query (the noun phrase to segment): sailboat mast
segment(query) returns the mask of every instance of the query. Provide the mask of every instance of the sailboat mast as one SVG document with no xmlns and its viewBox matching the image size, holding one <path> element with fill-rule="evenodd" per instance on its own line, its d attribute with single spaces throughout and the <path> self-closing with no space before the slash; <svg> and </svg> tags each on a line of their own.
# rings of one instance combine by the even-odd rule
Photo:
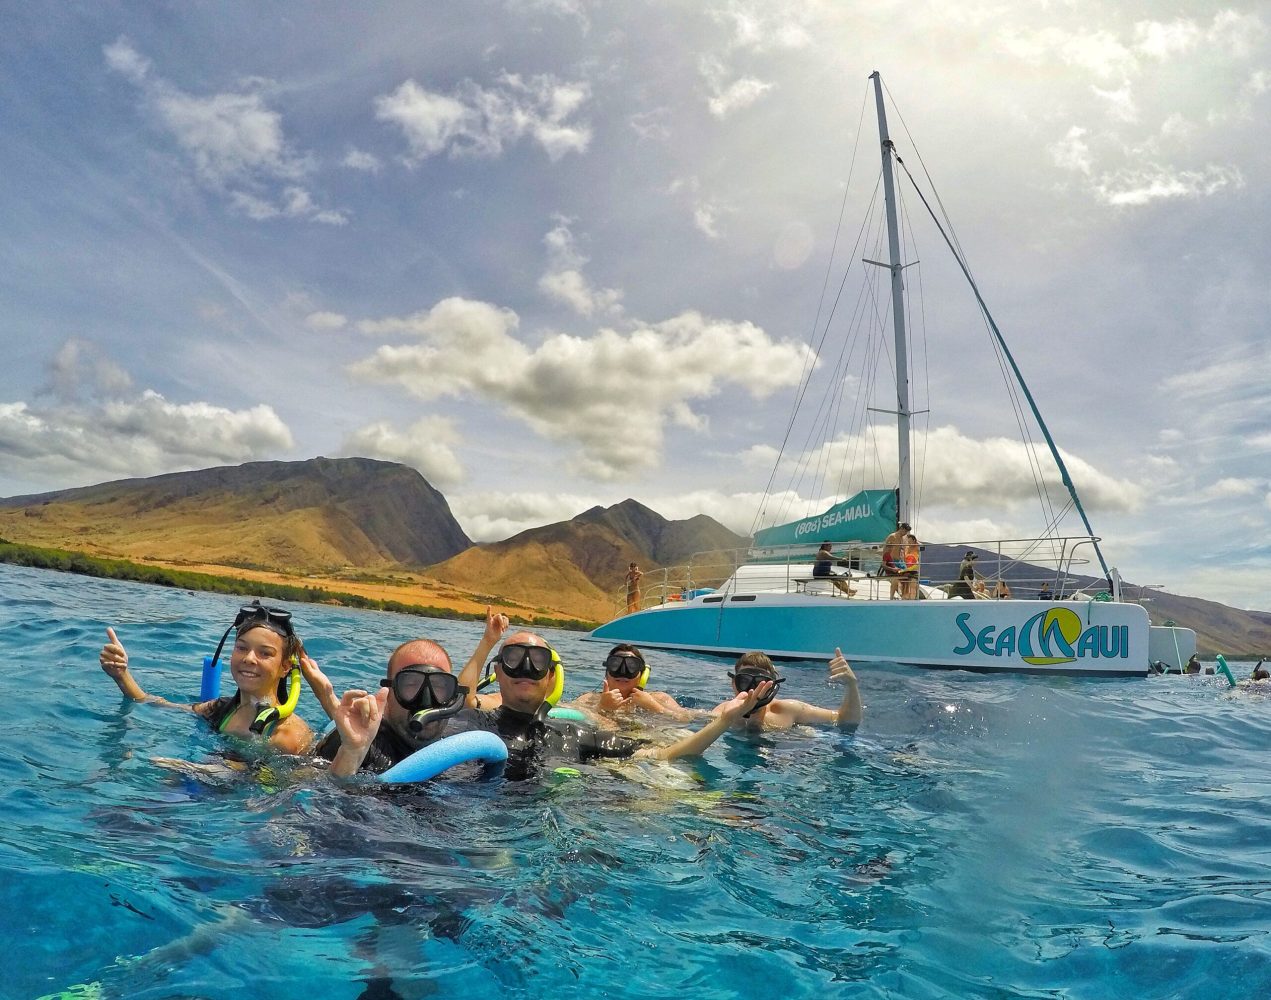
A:
<svg viewBox="0 0 1271 1000">
<path fill-rule="evenodd" d="M 911 409 L 904 304 L 903 266 L 901 262 L 894 179 L 891 160 L 892 144 L 888 134 L 880 73 L 876 70 L 870 77 L 874 83 L 881 148 L 886 219 L 889 245 L 889 262 L 895 346 L 896 408 L 898 445 L 898 518 L 900 522 L 912 523 Z"/>
</svg>

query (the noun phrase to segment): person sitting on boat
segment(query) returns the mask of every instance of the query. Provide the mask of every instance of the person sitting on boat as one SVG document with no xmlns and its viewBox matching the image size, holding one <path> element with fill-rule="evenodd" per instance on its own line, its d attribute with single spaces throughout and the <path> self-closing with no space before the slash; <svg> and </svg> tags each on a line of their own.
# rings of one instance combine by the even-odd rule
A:
<svg viewBox="0 0 1271 1000">
<path fill-rule="evenodd" d="M 882 574 L 890 579 L 890 592 L 889 597 L 894 599 L 903 589 L 902 577 L 906 571 L 904 552 L 907 534 L 913 529 L 908 522 L 901 522 L 895 531 L 885 537 L 881 554 L 882 560 L 881 566 Z"/>
<path fill-rule="evenodd" d="M 601 692 L 586 692 L 572 702 L 573 707 L 611 717 L 621 713 L 630 713 L 637 710 L 668 716 L 680 721 L 688 721 L 694 718 L 694 713 L 680 706 L 671 695 L 665 692 L 647 689 L 650 671 L 640 650 L 628 643 L 614 646 L 604 661 L 605 674 Z"/>
<path fill-rule="evenodd" d="M 817 579 L 826 578 L 830 579 L 836 589 L 848 596 L 855 596 L 856 590 L 849 581 L 840 577 L 833 572 L 834 557 L 830 541 L 825 541 L 821 545 L 814 559 L 813 577 Z"/>
<path fill-rule="evenodd" d="M 992 595 L 994 599 L 1011 599 L 1012 595 L 1009 587 L 1005 580 L 999 578 L 995 584 Z"/>
<path fill-rule="evenodd" d="M 975 587 L 979 578 L 973 565 L 978 559 L 978 555 L 973 551 L 967 551 L 960 565 L 958 577 L 950 590 L 950 596 L 969 600 L 977 598 Z"/>
<path fill-rule="evenodd" d="M 230 657 L 230 671 L 238 690 L 231 696 L 194 703 L 178 703 L 146 693 L 130 671 L 129 655 L 112 627 L 106 629 L 108 640 L 99 653 L 99 665 L 126 697 L 138 702 L 146 702 L 190 711 L 206 720 L 216 732 L 251 738 L 262 737 L 272 746 L 288 754 L 302 754 L 311 744 L 314 736 L 306 721 L 293 713 L 299 692 L 299 676 L 290 676 L 304 654 L 304 646 L 291 624 L 291 612 L 255 603 L 242 608 L 222 639 L 222 645 L 232 629 L 236 634 Z"/>
<path fill-rule="evenodd" d="M 845 683 L 846 690 L 838 710 L 822 708 L 799 700 L 776 698 L 777 688 L 786 679 L 779 676 L 770 658 L 762 652 L 749 652 L 740 657 L 729 674 L 735 695 L 731 701 L 722 703 L 712 711 L 716 714 L 735 704 L 737 697 L 756 691 L 762 692 L 753 710 L 736 717 L 733 726 L 751 732 L 789 728 L 795 725 L 833 725 L 844 731 L 854 731 L 862 721 L 863 709 L 856 676 L 840 649 L 836 649 L 835 655 L 827 664 L 830 683 Z"/>
<path fill-rule="evenodd" d="M 359 771 L 380 774 L 446 734 L 447 721 L 466 706 L 468 689 L 453 672 L 450 656 L 442 645 L 425 637 L 403 642 L 390 654 L 384 679 L 376 693 L 354 688 L 337 699 L 331 682 L 312 659 L 305 657 L 301 662 L 305 678 L 336 728 L 322 737 L 313 750 L 314 755 L 331 762 L 330 774 L 346 777 Z M 474 664 L 476 673 L 508 627 L 508 618 L 487 608 L 485 631 L 466 667 Z"/>
<path fill-rule="evenodd" d="M 906 599 L 917 600 L 920 595 L 919 587 L 921 546 L 914 534 L 911 532 L 906 534 L 902 550 L 902 558 L 905 568 L 902 577 L 902 591 L 901 596 Z"/>
<path fill-rule="evenodd" d="M 1044 581 L 1039 588 L 1036 596 L 1036 600 L 1049 601 L 1055 599 L 1048 581 Z"/>
<path fill-rule="evenodd" d="M 703 728 L 668 745 L 655 746 L 610 732 L 602 732 L 579 722 L 548 717 L 549 695 L 563 684 L 563 666 L 556 651 L 540 636 L 523 630 L 507 636 L 492 664 L 502 700 L 498 708 L 488 712 L 477 708 L 474 694 L 468 694 L 468 708 L 456 716 L 454 721 L 473 729 L 494 732 L 506 743 L 509 753 L 504 774 L 510 781 L 533 777 L 549 760 L 577 762 L 600 758 L 618 759 L 635 758 L 666 760 L 700 754 L 723 733 L 736 718 L 751 710 L 773 689 L 769 684 L 740 694 L 720 708 Z M 467 667 L 460 680 L 467 679 Z"/>
</svg>

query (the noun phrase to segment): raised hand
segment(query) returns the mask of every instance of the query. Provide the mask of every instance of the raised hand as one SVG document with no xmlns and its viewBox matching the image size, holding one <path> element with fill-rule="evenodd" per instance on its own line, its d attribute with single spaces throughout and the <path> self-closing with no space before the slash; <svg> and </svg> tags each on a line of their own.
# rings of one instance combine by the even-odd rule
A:
<svg viewBox="0 0 1271 1000">
<path fill-rule="evenodd" d="M 838 683 L 850 681 L 856 681 L 856 677 L 850 665 L 842 653 L 840 648 L 836 648 L 835 655 L 829 662 L 828 666 L 829 674 L 829 682 Z"/>
<path fill-rule="evenodd" d="M 749 691 L 737 693 L 732 700 L 724 704 L 718 713 L 731 722 L 755 708 L 758 703 L 775 691 L 775 686 L 772 681 L 765 680 Z"/>
<path fill-rule="evenodd" d="M 333 684 L 312 658 L 307 655 L 300 655 L 300 662 L 301 672 L 328 718 L 335 719 L 334 714 L 340 703 L 335 694 Z"/>
<path fill-rule="evenodd" d="M 342 746 L 364 753 L 378 733 L 388 695 L 388 689 L 382 688 L 374 694 L 358 689 L 346 691 L 331 713 L 331 717 L 336 724 L 341 736 Z"/>
<path fill-rule="evenodd" d="M 109 641 L 102 649 L 99 655 L 99 663 L 104 672 L 117 681 L 128 668 L 128 654 L 112 627 L 108 627 L 106 631 Z"/>
<path fill-rule="evenodd" d="M 483 635 L 483 644 L 488 643 L 491 647 L 500 640 L 510 623 L 509 617 L 501 613 L 494 612 L 491 606 L 487 606 L 486 611 L 485 629 Z"/>
</svg>

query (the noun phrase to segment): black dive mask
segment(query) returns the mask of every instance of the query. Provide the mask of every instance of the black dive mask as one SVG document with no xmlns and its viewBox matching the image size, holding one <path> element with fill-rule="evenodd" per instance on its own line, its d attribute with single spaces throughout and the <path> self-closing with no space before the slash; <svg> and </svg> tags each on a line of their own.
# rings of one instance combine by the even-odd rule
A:
<svg viewBox="0 0 1271 1000">
<path fill-rule="evenodd" d="M 395 698 L 402 707 L 413 713 L 407 726 L 413 734 L 420 732 L 426 724 L 450 717 L 462 709 L 468 689 L 458 683 L 458 679 L 451 673 L 426 664 L 413 664 L 400 669 L 391 680 L 383 678 L 380 685 L 390 687 Z"/>
<path fill-rule="evenodd" d="M 221 639 L 212 658 L 212 666 L 216 664 L 230 633 L 234 631 L 239 634 L 246 628 L 259 625 L 269 629 L 284 639 L 295 638 L 291 612 L 278 608 L 262 605 L 258 599 L 249 604 L 242 606 L 231 624 L 226 630 Z"/>
<path fill-rule="evenodd" d="M 757 672 L 752 669 L 742 668 L 735 672 L 731 672 L 727 675 L 733 680 L 734 685 L 739 693 L 752 691 L 765 681 L 771 682 L 773 686 L 771 691 L 742 717 L 747 718 L 755 712 L 771 703 L 776 697 L 779 685 L 787 679 L 764 672 Z"/>
<path fill-rule="evenodd" d="M 508 644 L 504 643 L 496 659 L 506 675 L 511 678 L 528 678 L 536 681 L 545 678 L 560 661 L 555 651 L 547 646 L 533 646 L 520 643 Z"/>
<path fill-rule="evenodd" d="M 629 652 L 625 653 L 613 653 L 604 660 L 604 669 L 609 676 L 619 679 L 628 680 L 638 678 L 646 668 L 645 662 L 636 654 Z"/>
</svg>

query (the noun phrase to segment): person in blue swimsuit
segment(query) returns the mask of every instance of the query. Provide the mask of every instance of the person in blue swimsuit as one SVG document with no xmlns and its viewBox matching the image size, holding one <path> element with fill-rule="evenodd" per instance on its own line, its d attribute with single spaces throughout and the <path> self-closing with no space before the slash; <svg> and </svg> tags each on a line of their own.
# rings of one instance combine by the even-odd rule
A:
<svg viewBox="0 0 1271 1000">
<path fill-rule="evenodd" d="M 217 732 L 245 737 L 263 737 L 272 746 L 288 754 L 302 754 L 312 743 L 313 733 L 305 721 L 294 714 L 295 701 L 290 696 L 288 677 L 305 650 L 292 625 L 290 612 L 254 603 L 241 609 L 230 629 L 236 632 L 230 659 L 230 670 L 238 690 L 231 696 L 195 703 L 177 703 L 145 692 L 131 672 L 128 653 L 112 627 L 107 627 L 108 642 L 99 653 L 99 664 L 126 697 L 138 702 L 147 702 L 190 711 L 208 721 Z M 298 676 L 289 682 L 298 685 Z"/>
</svg>

